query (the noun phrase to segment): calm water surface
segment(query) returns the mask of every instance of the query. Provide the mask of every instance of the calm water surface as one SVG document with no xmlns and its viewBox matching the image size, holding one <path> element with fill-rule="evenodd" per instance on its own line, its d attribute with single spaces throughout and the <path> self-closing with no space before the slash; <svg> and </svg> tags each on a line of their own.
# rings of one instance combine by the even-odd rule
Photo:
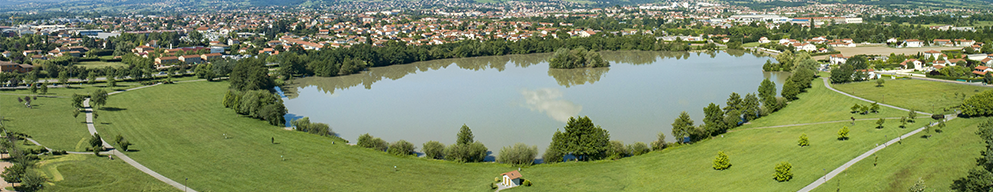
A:
<svg viewBox="0 0 993 192">
<path fill-rule="evenodd" d="M 291 84 L 281 87 L 286 94 L 285 104 L 292 117 L 310 117 L 311 121 L 327 123 L 340 136 L 354 143 L 361 134 L 367 133 L 391 142 L 403 139 L 412 142 L 419 148 L 425 142 L 433 140 L 452 145 L 463 123 L 471 128 L 475 137 L 495 153 L 501 148 L 519 142 L 538 146 L 542 152 L 548 146 L 555 131 L 563 129 L 568 118 L 574 116 L 589 116 L 594 123 L 609 131 L 612 140 L 649 143 L 656 139 L 657 133 L 664 132 L 669 142 L 674 140 L 671 135 L 671 124 L 681 111 L 688 111 L 696 124 L 700 124 L 703 117 L 703 107 L 712 102 L 723 106 L 731 91 L 743 95 L 755 92 L 763 78 L 769 78 L 775 81 L 780 90 L 787 74 L 763 73 L 760 66 L 769 58 L 738 52 L 718 52 L 712 53 L 623 51 L 619 52 L 601 52 L 611 64 L 610 68 L 587 69 L 549 69 L 547 63 L 548 54 L 515 55 L 439 60 L 376 68 L 353 75 L 337 77 L 311 77 L 294 79 Z"/>
</svg>

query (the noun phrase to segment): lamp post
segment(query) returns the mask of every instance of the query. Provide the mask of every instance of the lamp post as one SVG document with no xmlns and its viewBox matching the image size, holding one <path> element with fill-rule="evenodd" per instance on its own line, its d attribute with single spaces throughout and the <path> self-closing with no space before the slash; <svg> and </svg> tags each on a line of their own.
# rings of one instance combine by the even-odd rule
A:
<svg viewBox="0 0 993 192">
<path fill-rule="evenodd" d="M 185 185 L 188 184 L 188 178 L 185 178 L 184 189 L 184 192 L 186 192 L 188 187 L 186 186 Z"/>
</svg>

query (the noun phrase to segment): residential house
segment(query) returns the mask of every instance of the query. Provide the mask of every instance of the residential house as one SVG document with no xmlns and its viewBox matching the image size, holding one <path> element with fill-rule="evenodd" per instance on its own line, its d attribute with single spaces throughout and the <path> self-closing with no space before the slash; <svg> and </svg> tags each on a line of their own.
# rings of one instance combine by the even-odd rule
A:
<svg viewBox="0 0 993 192">
<path fill-rule="evenodd" d="M 829 63 L 833 65 L 838 65 L 843 64 L 847 62 L 848 57 L 845 57 L 841 54 L 833 54 L 829 56 Z"/>
<path fill-rule="evenodd" d="M 817 50 L 817 48 L 815 45 L 807 43 L 794 43 L 793 46 L 795 47 L 795 51 L 804 51 L 813 52 Z"/>
<path fill-rule="evenodd" d="M 955 39 L 955 40 L 958 45 L 959 46 L 970 47 L 974 45 L 975 45 L 976 42 L 973 40 L 959 39 Z"/>
<path fill-rule="evenodd" d="M 932 45 L 935 46 L 954 46 L 954 44 L 951 40 L 947 39 L 934 39 Z"/>
<path fill-rule="evenodd" d="M 924 63 L 919 60 L 913 59 L 908 59 L 904 61 L 899 64 L 903 66 L 904 69 L 924 70 Z"/>
<path fill-rule="evenodd" d="M 519 186 L 521 183 L 521 174 L 516 170 L 501 174 L 502 178 L 502 183 L 504 186 L 511 187 Z"/>
<path fill-rule="evenodd" d="M 32 71 L 34 67 L 32 65 L 26 64 L 19 64 L 11 62 L 5 61 L 0 61 L 0 71 L 5 72 L 11 72 L 24 73 Z"/>
<path fill-rule="evenodd" d="M 223 55 L 219 53 L 211 53 L 209 54 L 205 54 L 201 55 L 202 62 L 203 61 L 207 61 L 207 62 L 211 61 L 215 59 L 219 59 L 223 57 Z"/>
<path fill-rule="evenodd" d="M 200 63 L 204 60 L 202 60 L 200 55 L 185 55 L 177 57 L 179 60 L 187 64 L 193 64 Z"/>
<path fill-rule="evenodd" d="M 758 41 L 759 43 L 763 43 L 761 44 L 772 42 L 766 37 L 761 37 Z"/>
<path fill-rule="evenodd" d="M 965 62 L 965 60 L 963 59 L 947 59 L 948 65 L 955 66 L 956 66 L 957 63 L 961 62 Z"/>
<path fill-rule="evenodd" d="M 159 57 L 155 59 L 155 63 L 160 67 L 161 67 L 181 62 L 180 61 L 177 57 L 168 56 L 170 57 Z"/>
<path fill-rule="evenodd" d="M 916 39 L 907 39 L 903 41 L 903 42 L 904 47 L 923 47 L 924 42 Z"/>
<path fill-rule="evenodd" d="M 932 50 L 928 50 L 930 51 L 926 51 L 925 54 L 926 55 L 930 57 L 935 59 L 936 60 L 940 60 L 944 58 L 942 53 L 940 51 Z"/>
<path fill-rule="evenodd" d="M 985 66 L 976 66 L 972 72 L 973 74 L 981 76 L 985 76 L 988 73 L 992 71 L 993 71 L 993 68 L 992 68 Z"/>
</svg>

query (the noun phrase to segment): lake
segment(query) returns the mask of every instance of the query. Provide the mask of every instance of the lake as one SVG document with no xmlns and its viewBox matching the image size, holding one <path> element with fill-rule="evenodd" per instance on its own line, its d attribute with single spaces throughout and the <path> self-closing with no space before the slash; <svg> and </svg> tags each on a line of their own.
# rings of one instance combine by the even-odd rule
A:
<svg viewBox="0 0 993 192">
<path fill-rule="evenodd" d="M 290 84 L 280 87 L 285 94 L 284 103 L 291 117 L 309 117 L 311 121 L 329 124 L 337 135 L 354 143 L 359 135 L 367 133 L 391 142 L 403 139 L 413 143 L 420 149 L 422 144 L 430 140 L 439 141 L 447 145 L 454 143 L 460 127 L 464 124 L 470 127 L 476 140 L 480 141 L 496 154 L 503 147 L 519 142 L 537 146 L 542 153 L 550 142 L 554 132 L 563 128 L 570 116 L 589 116 L 594 123 L 609 131 L 611 140 L 620 140 L 628 144 L 636 142 L 651 143 L 660 131 L 666 134 L 668 143 L 675 140 L 671 135 L 671 124 L 681 111 L 687 111 L 697 125 L 702 124 L 703 110 L 709 103 L 724 105 L 731 92 L 738 92 L 743 98 L 746 93 L 755 93 L 763 78 L 773 79 L 780 91 L 787 74 L 763 72 L 762 66 L 769 57 L 757 56 L 740 51 L 724 52 L 661 52 L 619 51 L 601 53 L 612 65 L 608 68 L 584 69 L 548 69 L 547 60 L 550 54 L 511 55 L 439 60 L 373 68 L 358 74 L 336 77 L 310 77 L 293 79 Z"/>
</svg>

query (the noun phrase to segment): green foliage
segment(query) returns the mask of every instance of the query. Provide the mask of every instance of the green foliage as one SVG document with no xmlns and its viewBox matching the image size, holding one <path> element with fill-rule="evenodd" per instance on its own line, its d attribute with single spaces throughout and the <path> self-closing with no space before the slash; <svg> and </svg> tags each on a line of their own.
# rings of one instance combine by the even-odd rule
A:
<svg viewBox="0 0 993 192">
<path fill-rule="evenodd" d="M 719 105 L 713 104 L 715 103 L 711 103 L 703 109 L 705 116 L 704 121 L 708 134 L 713 135 L 723 134 L 727 130 L 727 125 L 724 120 L 724 114 Z"/>
<path fill-rule="evenodd" d="M 470 128 L 466 125 L 464 123 L 457 135 L 457 140 L 456 144 L 469 144 L 474 142 L 474 137 L 472 133 Z"/>
<path fill-rule="evenodd" d="M 388 149 L 389 145 L 387 142 L 379 138 L 373 137 L 367 133 L 366 134 L 360 135 L 360 136 L 356 145 L 362 147 L 367 148 L 371 148 L 380 151 L 385 151 Z"/>
<path fill-rule="evenodd" d="M 852 65 L 846 64 L 841 64 L 840 66 L 831 70 L 831 74 L 830 79 L 831 83 L 844 83 L 851 82 L 853 78 L 853 74 L 855 73 L 855 69 Z"/>
<path fill-rule="evenodd" d="M 761 83 L 758 89 L 759 98 L 762 102 L 764 110 L 766 110 L 771 113 L 779 109 L 778 103 L 775 96 L 777 92 L 775 83 L 766 78 Z"/>
<path fill-rule="evenodd" d="M 109 95 L 104 89 L 97 89 L 90 95 L 91 99 L 91 100 L 95 105 L 104 106 L 106 103 L 107 99 Z"/>
<path fill-rule="evenodd" d="M 879 106 L 878 102 L 875 102 L 871 104 L 870 103 L 869 112 L 875 113 L 879 113 L 878 112 L 880 108 L 880 104 Z"/>
<path fill-rule="evenodd" d="M 731 167 L 731 164 L 729 158 L 723 151 L 719 151 L 719 152 L 713 163 L 713 168 L 716 170 L 725 170 Z"/>
<path fill-rule="evenodd" d="M 334 136 L 335 134 L 331 129 L 329 125 L 324 123 L 311 123 L 308 116 L 303 118 L 291 121 L 291 125 L 295 126 L 295 130 L 309 133 L 322 136 Z"/>
<path fill-rule="evenodd" d="M 755 94 L 751 93 L 747 93 L 745 97 L 742 105 L 743 109 L 742 113 L 744 117 L 746 122 L 749 121 L 756 119 L 759 117 L 759 107 L 760 103 L 758 98 Z"/>
<path fill-rule="evenodd" d="M 809 146 L 809 142 L 808 138 L 806 134 L 802 134 L 799 138 L 798 143 L 798 145 L 802 147 L 807 146 Z"/>
<path fill-rule="evenodd" d="M 883 128 L 883 124 L 885 123 L 885 119 L 884 118 L 880 118 L 880 119 L 876 121 L 877 127 L 875 128 Z"/>
<path fill-rule="evenodd" d="M 790 163 L 783 161 L 785 162 L 778 163 L 775 168 L 775 171 L 774 178 L 776 181 L 783 182 L 788 181 L 792 179 L 793 175 L 791 171 L 792 166 Z"/>
<path fill-rule="evenodd" d="M 900 128 L 905 128 L 908 122 L 908 121 L 907 117 L 901 117 L 900 122 L 901 123 Z"/>
<path fill-rule="evenodd" d="M 651 150 L 655 151 L 664 149 L 668 145 L 666 141 L 665 140 L 665 136 L 663 132 L 659 132 L 657 136 L 657 140 L 651 142 Z"/>
<path fill-rule="evenodd" d="M 993 90 L 987 90 L 972 96 L 965 100 L 961 106 L 962 114 L 969 116 L 989 116 L 993 115 L 993 102 L 989 102 L 993 100 Z"/>
<path fill-rule="evenodd" d="M 633 144 L 631 144 L 627 146 L 628 151 L 630 151 L 631 155 L 641 155 L 649 152 L 651 150 L 650 149 L 645 143 L 641 142 L 636 142 Z"/>
<path fill-rule="evenodd" d="M 550 147 L 543 153 L 542 157 L 543 163 L 549 164 L 552 163 L 557 163 L 562 162 L 565 160 L 563 159 L 565 154 L 563 152 L 559 151 L 552 147 Z"/>
<path fill-rule="evenodd" d="M 68 82 L 69 76 L 68 71 L 66 70 L 62 70 L 58 75 L 58 81 L 60 85 L 63 85 L 68 88 L 69 86 Z"/>
<path fill-rule="evenodd" d="M 878 78 L 876 81 L 877 87 L 883 87 L 885 82 L 886 81 L 882 78 Z"/>
<path fill-rule="evenodd" d="M 90 146 L 94 148 L 94 151 L 98 151 L 97 148 L 101 147 L 103 144 L 103 140 L 102 142 L 101 138 L 98 133 L 94 133 L 90 139 L 89 142 Z"/>
<path fill-rule="evenodd" d="M 112 87 L 110 88 L 116 87 L 116 80 L 115 78 L 111 76 L 107 76 L 106 79 L 107 79 L 106 84 L 107 82 L 107 87 Z"/>
<path fill-rule="evenodd" d="M 238 64 L 233 69 L 230 76 L 230 85 L 231 89 L 240 91 L 257 90 L 262 89 L 267 90 L 272 89 L 275 85 L 274 80 L 268 75 L 268 71 L 264 64 L 263 60 L 251 58 L 239 60 Z"/>
<path fill-rule="evenodd" d="M 684 141 L 683 138 L 690 136 L 695 124 L 686 111 L 682 111 L 679 117 L 674 120 L 674 123 L 672 123 L 672 135 L 676 138 L 676 142 L 681 143 Z"/>
<path fill-rule="evenodd" d="M 437 141 L 429 141 L 425 143 L 424 143 L 422 148 L 424 153 L 425 153 L 425 157 L 433 159 L 444 159 L 444 153 L 445 145 Z"/>
<path fill-rule="evenodd" d="M 33 93 L 37 93 L 38 87 L 38 83 L 31 83 L 29 90 Z"/>
<path fill-rule="evenodd" d="M 846 126 L 843 127 L 843 128 L 838 131 L 838 140 L 847 140 L 849 137 L 849 131 L 850 131 L 848 127 Z"/>
<path fill-rule="evenodd" d="M 553 136 L 552 147 L 559 151 L 572 154 L 579 160 L 587 161 L 588 160 L 598 160 L 606 157 L 610 142 L 608 132 L 600 127 L 593 124 L 589 118 L 584 116 L 579 118 L 570 117 L 565 128 L 565 132 L 556 132 Z"/>
<path fill-rule="evenodd" d="M 852 108 L 851 106 L 851 113 L 857 113 L 861 111 L 862 107 L 862 106 L 856 103 Z"/>
<path fill-rule="evenodd" d="M 625 146 L 622 141 L 610 141 L 610 146 L 607 152 L 607 155 L 609 159 L 613 159 L 614 160 L 629 156 L 631 155 L 629 149 L 625 147 Z"/>
<path fill-rule="evenodd" d="M 970 170 L 967 176 L 953 181 L 951 188 L 955 190 L 964 192 L 968 191 L 970 192 L 977 191 L 989 191 L 991 187 L 989 186 L 993 186 L 993 173 L 990 173 L 990 171 L 979 168 L 974 169 Z"/>
<path fill-rule="evenodd" d="M 502 163 L 510 164 L 516 166 L 529 166 L 533 164 L 534 160 L 538 153 L 537 146 L 529 146 L 523 143 L 516 143 L 512 146 L 504 147 L 501 149 L 499 154 L 496 159 L 497 162 Z"/>
<path fill-rule="evenodd" d="M 399 156 L 405 156 L 414 155 L 415 151 L 415 146 L 411 143 L 404 140 L 400 140 L 390 144 L 390 145 L 387 151 L 390 155 L 391 154 Z"/>
<path fill-rule="evenodd" d="M 609 63 L 601 58 L 603 57 L 596 51 L 587 51 L 585 48 L 579 47 L 571 50 L 564 48 L 558 49 L 549 60 L 549 68 L 556 68 L 569 69 L 576 68 L 586 68 L 609 67 Z"/>
<path fill-rule="evenodd" d="M 13 166 L 8 167 L 3 171 L 1 176 L 4 180 L 5 181 L 9 183 L 18 183 L 22 182 L 23 176 L 27 170 L 27 167 L 23 164 L 18 163 L 16 164 L 11 165 Z"/>
<path fill-rule="evenodd" d="M 40 90 L 42 95 L 44 95 L 48 93 L 48 88 L 49 90 L 48 83 L 46 82 L 42 82 L 41 85 Z"/>
<path fill-rule="evenodd" d="M 529 187 L 533 185 L 532 181 L 530 180 L 524 180 L 522 184 L 525 186 Z"/>
<path fill-rule="evenodd" d="M 267 121 L 270 125 L 277 126 L 283 126 L 285 119 L 284 117 L 287 112 L 282 100 L 279 96 L 266 90 L 251 90 L 238 93 L 230 91 L 228 96 L 227 94 L 222 102 L 227 108 L 230 108 L 239 114 L 246 115 L 253 118 Z M 323 131 L 315 131 L 315 133 L 323 133 Z"/>
<path fill-rule="evenodd" d="M 461 162 L 481 162 L 486 158 L 488 149 L 480 142 L 476 141 L 476 142 L 468 144 L 453 144 L 449 146 L 445 149 L 445 158 L 452 161 Z"/>
</svg>

